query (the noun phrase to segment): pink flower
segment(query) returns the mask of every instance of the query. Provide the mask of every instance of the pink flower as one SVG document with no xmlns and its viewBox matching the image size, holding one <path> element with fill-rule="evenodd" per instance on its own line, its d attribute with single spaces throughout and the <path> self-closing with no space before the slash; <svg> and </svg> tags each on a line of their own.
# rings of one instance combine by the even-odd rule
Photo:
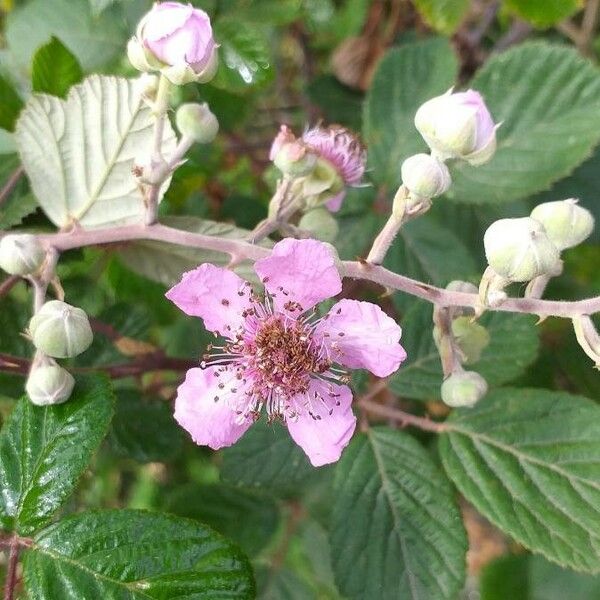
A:
<svg viewBox="0 0 600 600">
<path fill-rule="evenodd" d="M 194 81 L 206 82 L 214 76 L 218 65 L 217 45 L 214 39 L 209 16 L 203 11 L 194 7 L 190 4 L 183 4 L 176 2 L 163 2 L 155 4 L 139 23 L 136 35 L 130 42 L 128 48 L 129 58 L 135 67 L 143 71 L 159 69 L 176 85 Z"/>
<path fill-rule="evenodd" d="M 366 160 L 366 152 L 358 137 L 349 130 L 341 126 L 334 125 L 327 127 L 317 127 L 307 130 L 301 139 L 322 158 L 329 162 L 335 169 L 346 185 L 351 186 L 359 184 L 365 172 Z M 344 189 L 327 202 L 326 206 L 333 212 L 337 212 L 340 208 L 346 193 Z"/>
<path fill-rule="evenodd" d="M 331 247 L 315 240 L 285 239 L 275 245 L 270 256 L 256 262 L 254 269 L 265 285 L 266 297 L 262 300 L 253 293 L 250 284 L 231 271 L 206 263 L 183 275 L 182 280 L 166 294 L 186 314 L 201 317 L 208 329 L 226 338 L 222 345 L 209 348 L 200 367 L 189 370 L 184 383 L 179 387 L 175 408 L 175 418 L 191 435 L 196 443 L 217 449 L 234 444 L 259 416 L 264 408 L 270 421 L 281 420 L 315 467 L 337 461 L 354 433 L 356 421 L 351 408 L 352 396 L 345 369 L 365 368 L 381 378 L 393 373 L 407 356 L 400 343 L 401 328 L 377 306 L 371 303 L 345 299 L 338 301 L 322 319 L 315 314 L 316 304 L 341 292 L 342 284 Z"/>
<path fill-rule="evenodd" d="M 428 145 L 440 160 L 453 159 L 462 159 L 474 165 L 480 165 L 490 160 L 496 149 L 496 137 L 495 133 L 497 128 L 481 95 L 473 90 L 456 93 L 449 91 L 424 103 L 418 110 L 415 116 L 415 125 Z"/>
</svg>

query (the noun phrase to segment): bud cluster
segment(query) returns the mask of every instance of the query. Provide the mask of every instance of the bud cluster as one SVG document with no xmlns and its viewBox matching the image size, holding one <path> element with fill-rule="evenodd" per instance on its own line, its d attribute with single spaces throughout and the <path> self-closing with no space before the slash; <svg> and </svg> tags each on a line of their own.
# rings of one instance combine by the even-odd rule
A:
<svg viewBox="0 0 600 600">
<path fill-rule="evenodd" d="M 480 296 L 483 306 L 495 306 L 506 298 L 503 289 L 513 282 L 534 282 L 541 280 L 543 284 L 535 294 L 540 296 L 548 280 L 562 272 L 561 251 L 579 244 L 591 234 L 594 224 L 594 220 L 590 212 L 578 205 L 575 199 L 543 203 L 534 208 L 529 217 L 500 219 L 489 226 L 484 236 L 485 252 L 489 267 L 484 274 L 480 286 Z M 529 294 L 537 287 L 530 284 L 528 288 Z"/>
</svg>

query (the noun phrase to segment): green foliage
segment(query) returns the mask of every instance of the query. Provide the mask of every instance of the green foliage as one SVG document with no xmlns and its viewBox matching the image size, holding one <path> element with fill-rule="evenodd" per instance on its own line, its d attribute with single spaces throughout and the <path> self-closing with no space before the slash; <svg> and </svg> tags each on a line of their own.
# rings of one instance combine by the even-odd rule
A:
<svg viewBox="0 0 600 600">
<path fill-rule="evenodd" d="M 33 58 L 32 71 L 32 85 L 35 92 L 47 93 L 59 97 L 65 97 L 71 86 L 81 81 L 83 77 L 82 69 L 74 55 L 66 48 L 58 38 L 52 37 L 50 42 L 40 47 L 36 52 Z"/>
<path fill-rule="evenodd" d="M 135 163 L 129 147 L 135 142 L 138 152 L 149 154 L 153 139 L 153 126 L 149 117 L 150 109 L 143 100 L 141 86 L 132 80 L 94 75 L 71 89 L 66 101 L 47 95 L 34 96 L 30 99 L 19 120 L 16 135 L 20 155 L 39 204 L 55 225 L 64 226 L 76 221 L 85 228 L 138 222 L 144 210 L 143 194 L 130 172 Z M 175 145 L 175 135 L 168 123 L 163 136 L 165 153 L 171 152 Z M 40 138 L 54 141 L 53 145 L 40 145 Z M 85 141 L 93 137 L 97 142 L 91 145 Z M 120 107 L 118 111 L 114 108 L 118 102 Z M 125 102 L 119 103 L 120 98 L 125 98 Z"/>
<path fill-rule="evenodd" d="M 0 75 L 0 128 L 10 131 L 13 131 L 18 116 L 23 106 L 23 102 L 15 90 L 13 86 L 6 77 Z"/>
<path fill-rule="evenodd" d="M 455 504 L 451 487 L 426 452 L 415 439 L 402 432 L 380 427 L 355 437 L 336 468 L 334 493 L 336 499 L 331 522 L 331 542 L 334 571 L 340 591 L 352 599 L 368 599 L 379 597 L 405 599 L 430 598 L 453 599 L 463 584 L 465 575 L 464 554 L 466 550 L 466 537 L 458 509 Z"/>
<path fill-rule="evenodd" d="M 491 313 L 483 316 L 480 322 L 490 333 L 490 342 L 483 352 L 481 358 L 472 368 L 481 374 L 492 388 L 516 379 L 535 360 L 539 345 L 534 316 L 499 313 Z M 416 301 L 404 316 L 402 342 L 408 354 L 408 359 L 390 379 L 390 389 L 400 396 L 422 400 L 440 399 L 440 387 L 443 378 L 439 354 L 432 337 L 432 307 Z"/>
<path fill-rule="evenodd" d="M 484 203 L 507 202 L 528 196 L 546 189 L 553 183 L 571 173 L 573 169 L 588 157 L 600 139 L 600 73 L 590 62 L 584 59 L 573 49 L 541 42 L 529 42 L 511 49 L 490 59 L 468 85 L 482 93 L 495 121 L 502 124 L 497 132 L 498 149 L 490 163 L 479 167 L 458 164 L 452 170 L 453 184 L 446 196 L 463 202 Z"/>
<path fill-rule="evenodd" d="M 470 8 L 470 0 L 415 0 L 415 5 L 430 26 L 439 31 L 446 34 L 452 34 L 458 27 Z"/>
<path fill-rule="evenodd" d="M 200 521 L 209 525 L 217 531 L 238 543 L 242 549 L 251 556 L 258 554 L 268 543 L 274 534 L 279 522 L 279 513 L 277 505 L 272 498 L 256 490 L 231 485 L 221 484 L 203 485 L 189 484 L 180 487 L 169 496 L 165 507 L 168 512 Z"/>
<path fill-rule="evenodd" d="M 583 0 L 505 0 L 505 6 L 512 11 L 535 26 L 541 28 L 546 28 L 560 22 L 570 16 L 583 6 Z"/>
<path fill-rule="evenodd" d="M 426 146 L 414 126 L 414 115 L 419 106 L 431 97 L 442 94 L 454 85 L 457 73 L 457 62 L 449 42 L 441 37 L 413 43 L 390 50 L 380 62 L 367 96 L 364 112 L 364 137 L 369 149 L 369 162 L 373 170 L 372 176 L 377 183 L 386 186 L 390 194 L 394 193 L 401 181 L 400 172 L 401 163 L 412 154 L 425 151 Z"/>
<path fill-rule="evenodd" d="M 315 471 L 302 451 L 291 439 L 286 429 L 277 423 L 270 425 L 261 420 L 252 426 L 238 443 L 223 451 L 223 460 L 222 475 L 225 481 L 243 486 L 265 488 L 277 493 L 285 494 L 296 489 L 308 481 L 315 475 Z M 321 468 L 318 472 L 327 471 L 327 467 Z"/>
<path fill-rule="evenodd" d="M 106 433 L 113 411 L 113 399 L 109 384 L 103 377 L 79 378 L 73 396 L 66 404 L 41 408 L 33 405 L 26 396 L 21 399 L 0 432 L 0 523 L 3 528 L 17 531 L 21 534 L 29 534 L 40 529 L 71 494 L 77 482 Z"/>
<path fill-rule="evenodd" d="M 516 388 L 493 391 L 474 408 L 455 412 L 447 423 L 447 432 L 441 436 L 440 450 L 445 469 L 464 496 L 493 523 L 525 546 L 564 566 L 587 572 L 600 571 L 600 524 L 597 518 L 597 509 L 600 498 L 600 409 L 598 405 L 584 398 L 560 392 Z"/>
<path fill-rule="evenodd" d="M 6 37 L 11 55 L 21 68 L 28 68 L 38 47 L 48 42 L 52 36 L 57 36 L 77 58 L 85 71 L 101 68 L 122 54 L 127 37 L 129 33 L 114 13 L 107 10 L 97 17 L 93 15 L 89 0 L 32 0 L 8 14 Z"/>
<path fill-rule="evenodd" d="M 24 555 L 24 576 L 26 589 L 31 596 L 43 600 L 79 600 L 92 597 L 130 600 L 146 598 L 161 599 L 178 597 L 216 600 L 223 598 L 250 599 L 254 597 L 254 583 L 248 562 L 236 548 L 205 526 L 189 520 L 164 515 L 131 510 L 107 510 L 86 512 L 61 521 L 38 533 Z"/>
<path fill-rule="evenodd" d="M 117 390 L 117 400 L 115 414 L 108 439 L 116 452 L 123 456 L 132 458 L 140 462 L 165 461 L 173 458 L 181 449 L 183 438 L 182 432 L 173 419 L 172 410 L 164 400 L 153 398 L 143 398 L 138 390 L 128 389 Z"/>
</svg>

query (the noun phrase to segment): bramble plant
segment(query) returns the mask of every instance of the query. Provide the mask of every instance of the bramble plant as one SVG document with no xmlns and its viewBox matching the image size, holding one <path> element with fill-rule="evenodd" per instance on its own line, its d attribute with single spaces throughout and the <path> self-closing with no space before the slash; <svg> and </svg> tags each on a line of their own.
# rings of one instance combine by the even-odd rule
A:
<svg viewBox="0 0 600 600">
<path fill-rule="evenodd" d="M 600 73 L 591 61 L 599 2 L 588 0 L 579 26 L 565 20 L 579 9 L 575 0 L 555 6 L 521 0 L 472 3 L 272 0 L 180 3 L 137 0 L 29 0 L 0 3 L 7 14 L 0 77 L 0 173 L 0 268 L 7 274 L 0 284 L 0 550 L 4 599 L 187 598 L 452 599 L 538 598 L 599 596 L 600 586 L 600 413 L 599 256 L 594 221 L 599 211 Z M 533 30 L 556 26 L 577 48 L 544 41 L 518 43 Z M 331 75 L 319 74 L 322 54 L 334 48 Z"/>
</svg>

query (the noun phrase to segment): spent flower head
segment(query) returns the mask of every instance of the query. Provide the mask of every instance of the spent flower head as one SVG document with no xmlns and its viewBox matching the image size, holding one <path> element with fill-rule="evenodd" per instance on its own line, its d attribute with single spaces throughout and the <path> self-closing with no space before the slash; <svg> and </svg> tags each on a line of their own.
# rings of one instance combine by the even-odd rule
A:
<svg viewBox="0 0 600 600">
<path fill-rule="evenodd" d="M 235 443 L 264 410 L 270 422 L 278 419 L 285 424 L 295 442 L 302 447 L 315 467 L 337 461 L 354 432 L 356 421 L 351 408 L 352 394 L 348 384 L 348 369 L 365 368 L 381 378 L 395 372 L 407 355 L 399 343 L 401 328 L 375 304 L 347 299 L 340 300 L 321 318 L 316 311 L 317 304 L 338 294 L 343 288 L 332 246 L 315 240 L 285 239 L 275 245 L 270 256 L 256 262 L 255 270 L 265 287 L 265 298 L 254 295 L 250 284 L 231 271 L 206 263 L 183 275 L 182 280 L 166 294 L 186 314 L 202 317 L 206 328 L 224 337 L 223 344 L 209 347 L 199 368 L 190 369 L 183 384 L 179 387 L 175 408 L 175 418 L 192 436 L 196 443 L 216 449 Z"/>
</svg>

